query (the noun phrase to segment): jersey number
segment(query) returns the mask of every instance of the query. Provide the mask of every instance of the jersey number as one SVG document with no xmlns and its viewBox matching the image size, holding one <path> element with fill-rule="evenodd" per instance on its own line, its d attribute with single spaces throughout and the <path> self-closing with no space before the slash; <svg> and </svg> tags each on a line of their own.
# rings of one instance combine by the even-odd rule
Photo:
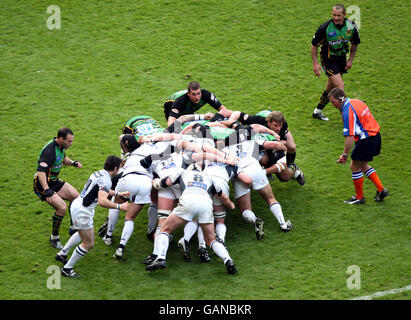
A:
<svg viewBox="0 0 411 320">
<path fill-rule="evenodd" d="M 198 174 L 194 174 L 194 176 L 193 180 L 196 182 L 203 182 L 203 178 L 202 176 Z"/>
</svg>

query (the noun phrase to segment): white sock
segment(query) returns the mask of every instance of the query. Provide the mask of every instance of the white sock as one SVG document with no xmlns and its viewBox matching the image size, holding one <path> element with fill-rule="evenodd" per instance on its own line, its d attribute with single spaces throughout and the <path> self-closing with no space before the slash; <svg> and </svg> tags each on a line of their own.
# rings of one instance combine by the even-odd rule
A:
<svg viewBox="0 0 411 320">
<path fill-rule="evenodd" d="M 271 212 L 273 213 L 277 220 L 280 225 L 280 227 L 284 229 L 285 228 L 287 227 L 285 221 L 282 210 L 281 206 L 278 202 L 273 204 L 270 207 Z"/>
<path fill-rule="evenodd" d="M 203 232 L 201 226 L 199 226 L 197 231 L 197 235 L 199 246 L 199 247 L 203 247 L 206 248 L 206 241 L 205 243 Z"/>
<path fill-rule="evenodd" d="M 59 253 L 61 255 L 67 256 L 69 252 L 71 249 L 72 248 L 77 245 L 81 242 L 81 238 L 78 232 L 75 232 L 70 238 L 63 248 Z"/>
<path fill-rule="evenodd" d="M 217 223 L 215 226 L 215 230 L 216 234 L 219 238 L 225 242 L 225 238 L 227 229 L 226 225 L 223 223 Z"/>
<path fill-rule="evenodd" d="M 77 262 L 86 255 L 88 251 L 81 246 L 81 244 L 76 247 L 76 248 L 73 252 L 70 258 L 66 264 L 64 266 L 65 269 L 72 269 Z"/>
<path fill-rule="evenodd" d="M 190 221 L 185 225 L 184 230 L 184 239 L 189 242 L 193 236 L 196 232 L 198 228 L 198 226 L 196 222 Z"/>
<path fill-rule="evenodd" d="M 215 240 L 210 244 L 210 247 L 214 252 L 216 255 L 222 259 L 224 259 L 223 260 L 225 264 L 227 260 L 231 259 L 229 254 L 227 250 L 224 246 L 224 245 L 219 242 Z"/>
<path fill-rule="evenodd" d="M 131 236 L 133 232 L 134 226 L 134 221 L 130 220 L 126 220 L 124 224 L 120 242 L 121 245 L 125 246 Z"/>
<path fill-rule="evenodd" d="M 160 224 L 159 226 L 157 226 L 154 239 L 154 243 L 153 254 L 158 255 L 158 244 L 157 246 L 158 242 L 157 240 L 159 233 L 160 235 L 160 231 L 162 227 Z"/>
<path fill-rule="evenodd" d="M 118 221 L 119 215 L 119 211 L 121 210 L 113 209 L 109 209 L 109 218 L 108 222 L 107 233 L 106 231 L 107 236 L 112 236 L 116 225 Z"/>
<path fill-rule="evenodd" d="M 254 212 L 253 212 L 250 210 L 244 210 L 242 214 L 243 217 L 246 221 L 254 224 L 256 220 L 256 216 L 255 216 Z"/>
<path fill-rule="evenodd" d="M 147 212 L 148 214 L 148 227 L 147 232 L 150 233 L 155 229 L 157 225 L 158 215 L 157 209 L 157 205 L 156 205 L 152 203 L 149 207 Z"/>
<path fill-rule="evenodd" d="M 169 236 L 167 233 L 163 232 L 161 232 L 155 240 L 156 242 L 157 240 L 158 252 L 158 259 L 166 259 L 166 257 L 169 245 Z"/>
</svg>

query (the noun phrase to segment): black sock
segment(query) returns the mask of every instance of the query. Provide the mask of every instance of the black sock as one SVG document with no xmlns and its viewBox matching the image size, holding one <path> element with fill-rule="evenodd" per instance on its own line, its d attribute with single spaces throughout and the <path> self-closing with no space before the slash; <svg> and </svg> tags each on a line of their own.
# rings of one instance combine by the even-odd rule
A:
<svg viewBox="0 0 411 320">
<path fill-rule="evenodd" d="M 325 90 L 324 90 L 320 98 L 319 103 L 317 107 L 317 109 L 321 109 L 320 110 L 324 109 L 327 104 L 328 104 L 329 100 L 328 95 L 329 91 Z"/>
<path fill-rule="evenodd" d="M 296 152 L 292 153 L 288 153 L 286 154 L 287 166 L 288 166 L 293 163 L 295 162 L 296 154 Z"/>
<path fill-rule="evenodd" d="M 55 212 L 52 219 L 52 234 L 53 236 L 57 236 L 59 235 L 59 231 L 63 218 L 64 217 L 57 215 Z"/>
</svg>

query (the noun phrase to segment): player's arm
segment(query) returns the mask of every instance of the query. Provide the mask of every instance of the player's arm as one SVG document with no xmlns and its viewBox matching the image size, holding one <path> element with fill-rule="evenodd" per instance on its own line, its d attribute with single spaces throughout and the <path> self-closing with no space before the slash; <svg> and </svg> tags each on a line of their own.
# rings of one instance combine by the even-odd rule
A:
<svg viewBox="0 0 411 320">
<path fill-rule="evenodd" d="M 170 111 L 169 117 L 167 123 L 167 127 L 174 123 L 180 116 L 180 110 L 174 106 L 174 102 L 172 108 Z"/>
<path fill-rule="evenodd" d="M 234 204 L 226 194 L 221 191 L 223 190 L 218 190 L 220 191 L 217 191 L 216 195 L 222 203 L 224 205 L 229 209 L 232 210 L 236 209 Z"/>
<path fill-rule="evenodd" d="M 172 133 L 156 133 L 158 134 L 144 136 L 140 136 L 138 140 L 139 143 L 149 143 L 153 142 L 166 141 L 177 140 L 181 139 L 181 135 L 180 134 Z"/>
<path fill-rule="evenodd" d="M 50 189 L 49 188 L 49 186 L 47 182 L 47 177 L 46 172 L 42 171 L 38 171 L 38 179 L 44 191 L 45 189 L 46 193 L 45 194 L 46 198 L 50 197 L 54 194 L 54 190 Z M 48 191 L 47 193 L 47 190 L 51 190 L 52 191 Z"/>
<path fill-rule="evenodd" d="M 186 140 L 181 140 L 177 142 L 176 147 L 176 148 L 180 150 L 184 150 L 198 153 L 198 152 L 202 152 L 202 148 L 196 144 Z"/>
<path fill-rule="evenodd" d="M 108 197 L 110 197 L 114 196 L 115 198 L 119 197 L 128 198 L 130 195 L 129 191 L 120 192 L 116 192 L 116 191 L 111 189 L 109 192 Z"/>
<path fill-rule="evenodd" d="M 181 114 L 185 107 L 182 101 L 181 100 L 183 99 L 176 99 L 173 103 L 171 108 L 167 124 L 167 128 L 169 126 L 177 120 L 181 115 Z M 180 98 L 182 98 L 181 96 Z"/>
<path fill-rule="evenodd" d="M 357 51 L 358 45 L 353 43 L 351 46 L 349 59 L 347 60 L 345 68 L 347 70 L 349 70 L 352 66 L 353 61 Z"/>
<path fill-rule="evenodd" d="M 313 37 L 311 44 L 311 54 L 313 66 L 313 71 L 315 75 L 319 77 L 321 74 L 321 67 L 318 61 L 318 47 L 325 41 L 326 33 L 326 29 L 328 25 L 328 21 L 319 27 Z"/>
<path fill-rule="evenodd" d="M 263 146 L 264 149 L 269 150 L 280 150 L 285 152 L 287 149 L 285 145 L 281 142 L 277 141 L 265 141 L 262 146 Z"/>
<path fill-rule="evenodd" d="M 179 179 L 181 175 L 184 170 L 182 168 L 180 171 L 174 172 L 170 175 L 162 178 L 163 179 L 157 178 L 152 181 L 152 184 L 153 188 L 158 190 L 166 188 L 178 183 L 179 183 Z"/>
<path fill-rule="evenodd" d="M 321 73 L 321 67 L 318 61 L 318 47 L 311 45 L 311 55 L 312 59 L 313 69 L 314 74 L 318 77 L 320 77 Z"/>
<path fill-rule="evenodd" d="M 205 113 L 207 114 L 189 114 L 180 116 L 177 120 L 183 123 L 191 121 L 204 120 L 210 120 L 213 116 L 214 115 L 210 112 Z"/>
<path fill-rule="evenodd" d="M 259 133 L 265 133 L 269 134 L 273 136 L 279 141 L 280 141 L 280 136 L 274 131 L 262 125 L 258 124 L 251 124 L 250 126 L 256 131 Z"/>
<path fill-rule="evenodd" d="M 358 48 L 358 44 L 360 44 L 360 38 L 358 28 L 355 22 L 351 21 L 351 22 L 354 26 L 354 30 L 353 35 L 351 41 L 350 55 L 348 60 L 347 60 L 345 69 L 347 70 L 351 68 L 355 56 Z"/>
<path fill-rule="evenodd" d="M 100 189 L 98 193 L 98 205 L 99 205 L 105 208 L 112 209 L 116 209 L 125 211 L 129 208 L 130 204 L 127 202 L 120 204 L 113 202 L 112 202 L 108 199 L 109 191 L 105 189 Z"/>
<path fill-rule="evenodd" d="M 225 160 L 224 164 L 225 163 L 232 165 L 238 162 L 239 160 L 239 158 L 238 157 L 227 154 L 225 152 L 221 151 L 207 143 L 204 143 L 203 147 L 203 151 L 207 153 L 215 154 L 217 156 Z"/>
<path fill-rule="evenodd" d="M 233 158 L 226 155 L 222 157 L 214 153 L 202 152 L 198 153 L 194 153 L 192 156 L 193 161 L 196 162 L 200 162 L 204 160 L 226 164 L 232 165 L 236 164 L 239 160 L 238 158 L 234 159 Z"/>
<path fill-rule="evenodd" d="M 216 110 L 218 110 L 218 114 L 219 113 L 225 117 L 225 118 L 229 118 L 232 113 L 232 111 L 228 109 L 228 108 L 223 105 L 222 105 Z"/>
<path fill-rule="evenodd" d="M 81 162 L 80 162 L 76 160 L 74 161 L 69 158 L 66 155 L 63 160 L 63 165 L 67 166 L 71 166 L 75 167 L 82 168 L 82 166 Z"/>
<path fill-rule="evenodd" d="M 232 111 L 230 115 L 228 120 L 222 121 L 221 123 L 228 127 L 234 123 L 234 122 L 239 120 L 241 115 L 241 111 Z"/>
<path fill-rule="evenodd" d="M 47 175 L 49 171 L 52 166 L 55 159 L 55 154 L 54 149 L 48 148 L 46 148 L 39 158 L 37 170 L 38 174 L 38 180 L 42 187 L 45 192 L 45 197 L 48 198 L 54 195 L 54 190 L 50 189 L 48 183 Z"/>
</svg>

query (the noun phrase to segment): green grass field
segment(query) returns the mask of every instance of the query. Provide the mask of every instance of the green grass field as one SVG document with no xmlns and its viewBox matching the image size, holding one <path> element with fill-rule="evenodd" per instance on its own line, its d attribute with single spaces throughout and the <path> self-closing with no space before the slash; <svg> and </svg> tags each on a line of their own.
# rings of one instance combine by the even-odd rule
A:
<svg viewBox="0 0 411 320">
<path fill-rule="evenodd" d="M 365 100 L 381 126 L 383 145 L 381 154 L 371 163 L 392 195 L 380 203 L 374 202 L 375 186 L 365 178 L 364 189 L 367 204 L 359 207 L 342 203 L 354 193 L 349 166 L 335 164 L 343 149 L 342 122 L 339 113 L 330 103 L 324 111 L 331 120 L 326 123 L 312 119 L 311 114 L 325 85 L 326 75 L 317 80 L 312 71 L 310 41 L 317 27 L 331 17 L 332 2 L 326 1 L 164 1 L 18 1 L 2 0 L 0 4 L 0 152 L 1 156 L 0 189 L 2 196 L 0 211 L 0 300 L 101 299 L 280 300 L 344 300 L 411 285 L 410 167 L 408 163 L 411 153 L 408 104 L 410 97 L 410 3 L 405 1 L 356 1 L 345 6 L 356 5 L 361 9 L 361 42 L 352 68 L 344 78 L 347 96 Z M 237 210 L 230 212 L 227 221 L 227 245 L 239 271 L 235 276 L 226 275 L 224 264 L 213 255 L 210 264 L 202 265 L 194 255 L 192 263 L 182 261 L 175 241 L 169 248 L 167 269 L 153 273 L 146 272 L 139 262 L 152 252 L 152 243 L 145 238 L 147 219 L 145 208 L 137 219 L 134 232 L 126 248 L 124 261 L 120 263 L 111 257 L 122 233 L 123 219 L 119 220 L 114 236 L 115 245 L 107 248 L 97 236 L 95 248 L 75 266 L 82 279 L 61 279 L 61 289 L 49 289 L 47 268 L 58 263 L 53 259 L 56 252 L 48 243 L 51 227 L 52 208 L 37 199 L 31 188 L 40 149 L 64 126 L 72 127 L 75 135 L 74 145 L 67 152 L 68 156 L 83 163 L 83 169 L 64 168 L 60 176 L 80 191 L 91 173 L 101 168 L 107 155 L 120 153 L 118 136 L 125 121 L 136 114 L 149 114 L 165 125 L 162 106 L 166 98 L 173 92 L 184 89 L 190 80 L 196 80 L 213 93 L 230 109 L 254 113 L 264 109 L 281 110 L 285 115 L 297 145 L 297 163 L 305 173 L 307 181 L 303 188 L 295 182 L 281 183 L 277 180 L 271 182 L 276 197 L 281 202 L 285 217 L 293 222 L 294 229 L 286 235 L 280 231 L 277 221 L 257 194 L 252 196 L 254 211 L 264 219 L 266 235 L 263 241 L 257 242 L 252 226 L 244 222 Z M 47 29 L 47 7 L 54 4 L 61 8 L 61 30 Z M 355 265 L 361 269 L 361 289 L 347 289 L 348 267 Z M 96 229 L 106 220 L 107 210 L 98 207 L 95 217 Z M 381 297 L 380 299 L 410 300 L 411 291 Z M 67 214 L 61 229 L 62 243 L 68 240 L 69 218 Z M 182 234 L 182 229 L 174 233 L 177 240 Z"/>
</svg>

